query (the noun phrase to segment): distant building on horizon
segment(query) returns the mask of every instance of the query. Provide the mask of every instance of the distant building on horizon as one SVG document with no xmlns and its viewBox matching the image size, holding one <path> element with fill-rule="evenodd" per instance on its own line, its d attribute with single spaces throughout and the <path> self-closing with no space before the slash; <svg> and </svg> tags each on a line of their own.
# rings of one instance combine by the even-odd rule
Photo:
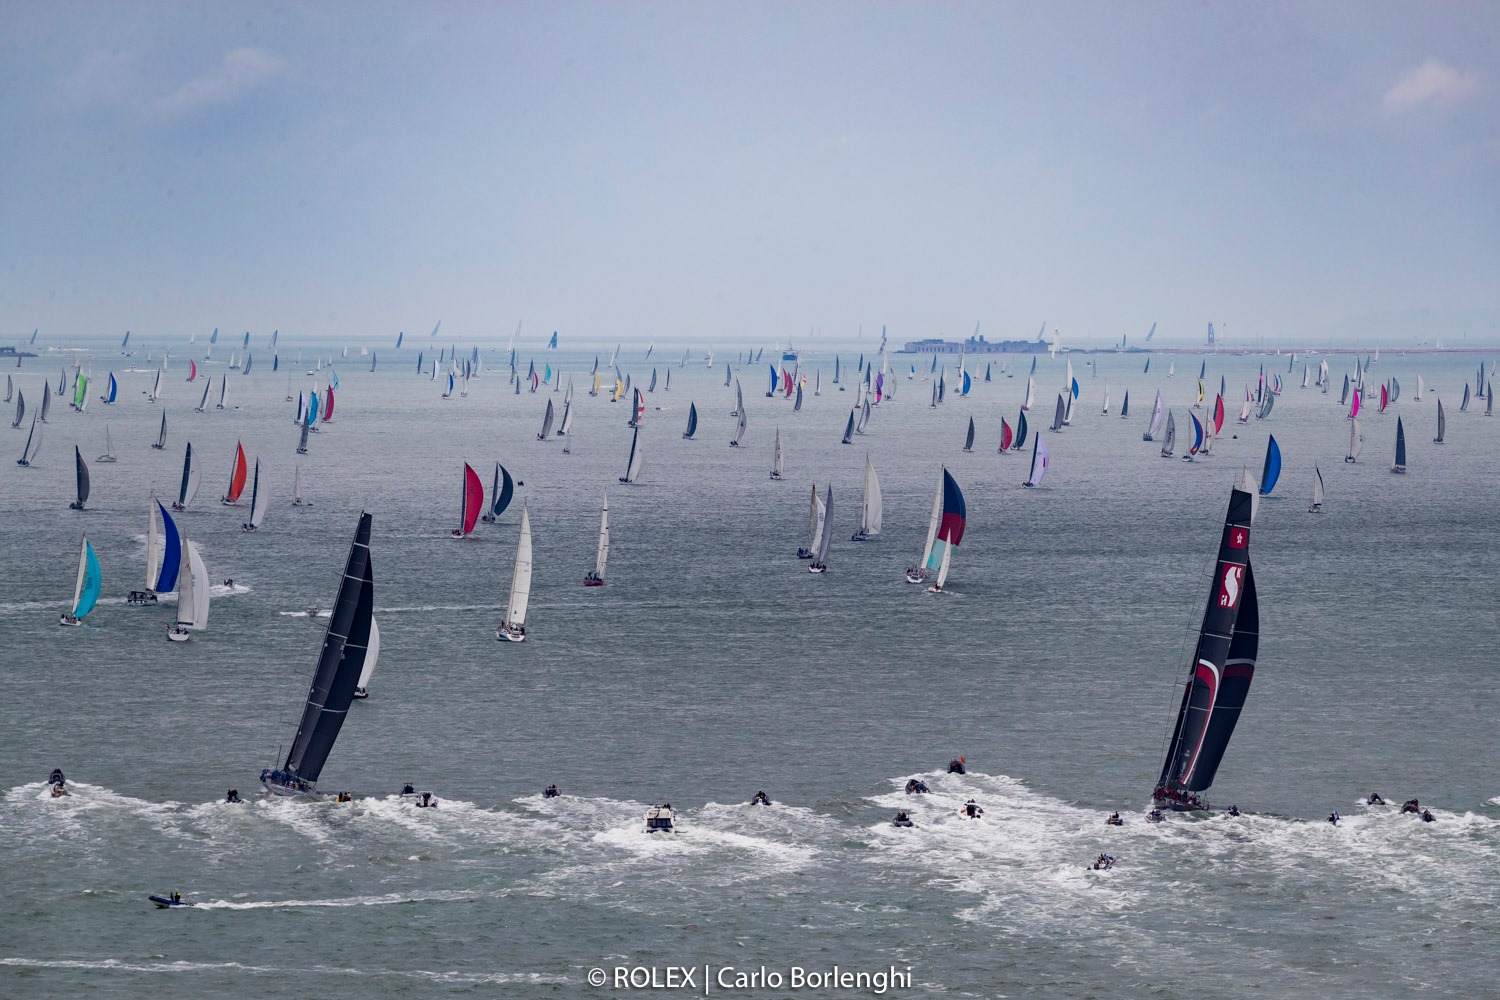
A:
<svg viewBox="0 0 1500 1000">
<path fill-rule="evenodd" d="M 961 342 L 951 342 L 936 338 L 907 342 L 898 353 L 950 353 L 981 354 L 1012 353 L 1046 353 L 1049 349 L 1048 343 L 1040 338 L 1034 341 L 1022 340 L 1008 340 L 990 343 L 982 336 L 973 336 Z"/>
</svg>

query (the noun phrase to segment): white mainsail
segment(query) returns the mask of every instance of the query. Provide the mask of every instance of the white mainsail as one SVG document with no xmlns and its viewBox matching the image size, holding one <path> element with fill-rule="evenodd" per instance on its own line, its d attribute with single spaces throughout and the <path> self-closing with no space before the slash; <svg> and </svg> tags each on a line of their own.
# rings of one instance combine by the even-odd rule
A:
<svg viewBox="0 0 1500 1000">
<path fill-rule="evenodd" d="M 259 528 L 264 519 L 269 502 L 269 484 L 264 490 L 262 486 L 261 463 L 258 457 L 256 461 L 252 492 L 252 499 L 249 523 L 252 528 Z"/>
<path fill-rule="evenodd" d="M 873 535 L 881 533 L 883 506 L 881 490 L 872 461 L 867 453 L 867 460 L 864 481 L 861 533 L 865 535 Z"/>
<path fill-rule="evenodd" d="M 160 535 L 157 528 L 157 513 L 156 502 L 152 501 L 148 506 L 148 534 L 146 555 L 147 563 L 147 573 L 145 590 L 152 591 L 158 578 L 158 563 L 161 558 L 161 544 Z"/>
<path fill-rule="evenodd" d="M 198 631 L 206 630 L 208 618 L 210 597 L 207 571 L 196 543 L 184 539 L 178 582 L 178 600 L 176 622 L 178 627 Z"/>
<path fill-rule="evenodd" d="M 601 511 L 601 518 L 596 557 L 595 576 L 600 580 L 604 579 L 609 547 L 608 504 L 606 492 Z"/>
<path fill-rule="evenodd" d="M 532 572 L 532 543 L 529 519 L 529 506 L 523 508 L 523 512 L 509 601 L 506 617 L 506 625 L 513 627 L 524 626 L 529 600 Z"/>
</svg>

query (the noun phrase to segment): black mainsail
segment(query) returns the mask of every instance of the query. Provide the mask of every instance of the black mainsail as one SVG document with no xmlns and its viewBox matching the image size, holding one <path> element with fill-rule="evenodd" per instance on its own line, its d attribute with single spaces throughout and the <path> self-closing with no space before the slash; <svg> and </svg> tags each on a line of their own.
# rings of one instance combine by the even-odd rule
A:
<svg viewBox="0 0 1500 1000">
<path fill-rule="evenodd" d="M 1259 628 L 1258 602 L 1248 552 L 1253 503 L 1253 494 L 1237 487 L 1232 490 L 1216 566 L 1198 642 L 1161 775 L 1153 795 L 1156 804 L 1182 810 L 1208 808 L 1196 794 L 1211 786 L 1244 704 L 1255 669 Z"/>
<path fill-rule="evenodd" d="M 352 703 L 369 644 L 373 611 L 373 577 L 369 549 L 372 515 L 362 511 L 326 631 L 318 663 L 293 743 L 281 771 L 262 775 L 263 784 L 275 794 L 311 792 L 330 753 Z"/>
</svg>

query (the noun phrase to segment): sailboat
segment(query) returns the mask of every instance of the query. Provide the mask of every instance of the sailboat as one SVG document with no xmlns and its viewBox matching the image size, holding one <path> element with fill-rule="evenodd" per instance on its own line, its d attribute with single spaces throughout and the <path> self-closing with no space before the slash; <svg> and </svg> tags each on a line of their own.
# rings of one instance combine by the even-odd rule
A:
<svg viewBox="0 0 1500 1000">
<path fill-rule="evenodd" d="M 368 654 L 373 627 L 373 579 L 369 548 L 372 516 L 362 511 L 326 630 L 319 658 L 292 746 L 281 768 L 261 771 L 261 782 L 270 794 L 284 796 L 314 796 L 316 783 L 345 721 Z"/>
<path fill-rule="evenodd" d="M 1190 419 L 1193 432 L 1193 439 L 1189 443 L 1182 458 L 1183 462 L 1191 462 L 1204 446 L 1205 436 L 1204 425 L 1190 409 L 1188 414 Z"/>
<path fill-rule="evenodd" d="M 584 586 L 595 587 L 604 585 L 606 565 L 609 549 L 608 503 L 606 492 L 602 505 L 599 535 L 596 553 L 596 564 L 594 570 L 586 574 L 583 580 Z"/>
<path fill-rule="evenodd" d="M 1154 441 L 1154 436 L 1161 431 L 1167 418 L 1162 392 L 1158 390 L 1156 396 L 1152 414 L 1147 430 L 1143 434 L 1142 441 Z"/>
<path fill-rule="evenodd" d="M 847 424 L 841 442 L 843 444 L 848 445 L 852 443 L 852 439 L 855 429 L 856 418 L 858 411 L 857 409 L 851 409 Z"/>
<path fill-rule="evenodd" d="M 242 525 L 242 530 L 249 532 L 257 531 L 264 519 L 269 503 L 269 484 L 262 490 L 261 463 L 258 457 L 255 464 L 252 491 L 250 520 Z"/>
<path fill-rule="evenodd" d="M 779 481 L 783 479 L 784 469 L 784 456 L 780 434 L 778 426 L 775 433 L 773 448 L 773 463 L 769 478 L 774 481 Z"/>
<path fill-rule="evenodd" d="M 1350 442 L 1348 452 L 1345 458 L 1345 462 L 1351 464 L 1355 463 L 1363 447 L 1363 438 L 1359 422 L 1356 418 L 1351 424 Z"/>
<path fill-rule="evenodd" d="M 40 422 L 40 414 L 35 414 L 33 419 L 27 440 L 24 446 L 22 456 L 16 461 L 19 466 L 28 467 L 35 461 L 41 446 L 43 435 L 43 428 Z"/>
<path fill-rule="evenodd" d="M 957 547 L 962 537 L 966 522 L 966 508 L 963 496 L 951 474 L 944 467 L 935 496 L 922 560 L 916 565 L 906 570 L 906 582 L 920 584 L 938 574 L 939 582 L 934 592 L 941 592 L 941 585 L 946 575 L 945 564 L 951 561 L 951 549 Z"/>
<path fill-rule="evenodd" d="M 172 509 L 179 512 L 184 511 L 194 498 L 201 482 L 201 466 L 192 447 L 191 442 L 187 442 L 178 499 L 172 503 Z"/>
<path fill-rule="evenodd" d="M 1164 438 L 1163 445 L 1160 451 L 1161 457 L 1172 457 L 1175 446 L 1175 422 L 1173 413 L 1168 410 L 1166 418 L 1166 428 Z"/>
<path fill-rule="evenodd" d="M 175 523 L 160 502 L 153 500 L 148 509 L 148 520 L 146 581 L 145 590 L 130 592 L 127 599 L 129 605 L 157 604 L 157 595 L 171 591 L 176 585 L 181 554 L 181 539 Z M 164 531 L 158 533 L 156 525 L 156 515 L 159 511 Z"/>
<path fill-rule="evenodd" d="M 86 502 L 90 494 L 90 477 L 88 467 L 82 458 L 80 448 L 75 445 L 76 501 L 69 503 L 69 509 L 81 511 L 85 509 Z"/>
<path fill-rule="evenodd" d="M 466 462 L 464 466 L 462 477 L 460 521 L 460 527 L 451 530 L 450 535 L 454 538 L 462 538 L 471 534 L 481 513 L 483 504 L 483 486 L 475 470 Z"/>
<path fill-rule="evenodd" d="M 1399 415 L 1396 431 L 1395 460 L 1391 467 L 1392 472 L 1398 474 L 1406 474 L 1406 446 L 1402 419 Z"/>
<path fill-rule="evenodd" d="M 178 574 L 178 599 L 174 624 L 168 629 L 167 638 L 171 641 L 181 642 L 188 639 L 192 631 L 204 631 L 207 625 L 210 599 L 210 592 L 207 571 L 196 542 L 184 540 Z"/>
<path fill-rule="evenodd" d="M 554 418 L 554 403 L 549 399 L 546 405 L 541 431 L 537 435 L 538 441 L 543 441 L 550 435 Z"/>
<path fill-rule="evenodd" d="M 216 405 L 216 410 L 222 410 L 226 409 L 227 391 L 227 374 L 221 377 L 221 389 L 218 401 Z"/>
<path fill-rule="evenodd" d="M 1322 476 L 1319 468 L 1315 466 L 1315 475 L 1313 489 L 1313 500 L 1308 512 L 1315 513 L 1319 513 L 1324 502 L 1324 485 Z"/>
<path fill-rule="evenodd" d="M 1437 400 L 1437 435 L 1434 440 L 1434 444 L 1443 444 L 1445 433 L 1445 414 L 1441 398 Z"/>
<path fill-rule="evenodd" d="M 26 409 L 24 395 L 24 391 L 16 393 L 17 405 L 14 419 L 12 423 L 12 428 L 18 428 L 23 420 Z M 46 390 L 44 386 L 43 393 L 45 397 Z"/>
<path fill-rule="evenodd" d="M 1259 496 L 1268 496 L 1274 488 L 1279 478 L 1282 466 L 1282 458 L 1280 448 L 1273 435 L 1268 437 L 1268 442 L 1259 489 Z"/>
<path fill-rule="evenodd" d="M 619 482 L 628 484 L 636 482 L 640 473 L 643 460 L 643 448 L 639 440 L 639 426 L 633 432 L 631 448 L 627 462 L 627 468 L 625 476 L 619 477 Z M 743 424 L 743 411 L 742 413 L 742 426 Z"/>
<path fill-rule="evenodd" d="M 827 572 L 827 558 L 832 535 L 832 521 L 833 505 L 831 483 L 825 493 L 822 504 L 821 516 L 818 528 L 818 537 L 814 548 L 812 561 L 808 564 L 808 572 L 815 574 L 822 574 Z"/>
<path fill-rule="evenodd" d="M 975 424 L 972 416 L 969 417 L 964 448 L 962 449 L 965 453 L 972 452 L 975 434 Z"/>
<path fill-rule="evenodd" d="M 862 542 L 881 532 L 883 509 L 881 488 L 870 456 L 867 454 L 864 478 L 860 528 L 851 536 L 851 541 Z"/>
<path fill-rule="evenodd" d="M 372 615 L 370 622 L 370 634 L 364 662 L 352 696 L 355 699 L 368 699 L 368 687 L 378 660 L 380 644 L 380 634 L 377 620 Z"/>
<path fill-rule="evenodd" d="M 509 602 L 504 623 L 496 629 L 496 639 L 513 642 L 523 642 L 526 638 L 525 621 L 529 600 L 532 572 L 532 543 L 529 519 L 529 508 L 524 505 Z"/>
<path fill-rule="evenodd" d="M 106 425 L 106 448 L 104 454 L 96 458 L 96 462 L 101 463 L 117 463 L 117 457 L 114 452 L 108 423 Z"/>
<path fill-rule="evenodd" d="M 1046 445 L 1038 433 L 1034 439 L 1033 456 L 1028 479 L 1022 485 L 1027 488 L 1034 488 L 1040 485 L 1048 467 L 1050 455 Z"/>
<path fill-rule="evenodd" d="M 509 472 L 497 461 L 495 468 L 492 484 L 490 509 L 482 515 L 481 520 L 485 523 L 494 523 L 511 502 L 516 484 Z"/>
<path fill-rule="evenodd" d="M 1232 489 L 1217 562 L 1196 649 L 1192 659 L 1163 769 L 1152 794 L 1156 806 L 1182 811 L 1207 809 L 1209 804 L 1198 795 L 1210 788 L 1248 694 L 1256 663 L 1259 624 L 1258 605 L 1248 551 L 1253 505 L 1253 495 L 1237 486 Z"/>
<path fill-rule="evenodd" d="M 822 505 L 814 482 L 811 489 L 811 495 L 808 519 L 808 540 L 806 545 L 798 548 L 796 555 L 798 559 L 812 559 L 820 532 L 818 516 Z"/>
<path fill-rule="evenodd" d="M 248 466 L 242 443 L 237 442 L 235 454 L 232 460 L 230 480 L 226 493 L 221 499 L 221 504 L 228 506 L 237 506 L 247 479 Z"/>
<path fill-rule="evenodd" d="M 738 414 L 735 437 L 730 441 L 730 447 L 740 447 L 747 425 L 747 417 L 746 410 L 742 404 L 737 408 Z"/>
<path fill-rule="evenodd" d="M 70 612 L 65 612 L 60 616 L 59 624 L 63 626 L 80 626 L 84 617 L 94 608 L 102 588 L 102 581 L 100 565 L 94 552 L 85 535 L 82 541 L 75 590 Z"/>
<path fill-rule="evenodd" d="M 696 432 L 698 419 L 695 403 L 690 403 L 690 408 L 686 430 L 682 436 L 684 439 L 691 440 Z"/>
<path fill-rule="evenodd" d="M 293 506 L 310 506 L 311 504 L 304 500 L 302 485 L 302 479 L 299 466 L 295 467 L 294 477 Z"/>
</svg>

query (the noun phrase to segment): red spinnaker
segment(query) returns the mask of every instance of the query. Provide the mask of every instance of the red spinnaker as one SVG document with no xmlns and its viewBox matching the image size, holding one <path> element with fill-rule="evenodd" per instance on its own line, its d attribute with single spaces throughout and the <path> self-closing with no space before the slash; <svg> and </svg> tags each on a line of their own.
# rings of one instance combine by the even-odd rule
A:
<svg viewBox="0 0 1500 1000">
<path fill-rule="evenodd" d="M 483 487 L 479 476 L 471 466 L 465 463 L 464 468 L 464 482 L 461 531 L 465 535 L 472 533 L 483 506 Z"/>
<path fill-rule="evenodd" d="M 245 454 L 241 443 L 237 442 L 236 453 L 232 467 L 230 484 L 226 497 L 231 503 L 237 502 L 242 494 L 247 478 L 247 463 Z"/>
</svg>

